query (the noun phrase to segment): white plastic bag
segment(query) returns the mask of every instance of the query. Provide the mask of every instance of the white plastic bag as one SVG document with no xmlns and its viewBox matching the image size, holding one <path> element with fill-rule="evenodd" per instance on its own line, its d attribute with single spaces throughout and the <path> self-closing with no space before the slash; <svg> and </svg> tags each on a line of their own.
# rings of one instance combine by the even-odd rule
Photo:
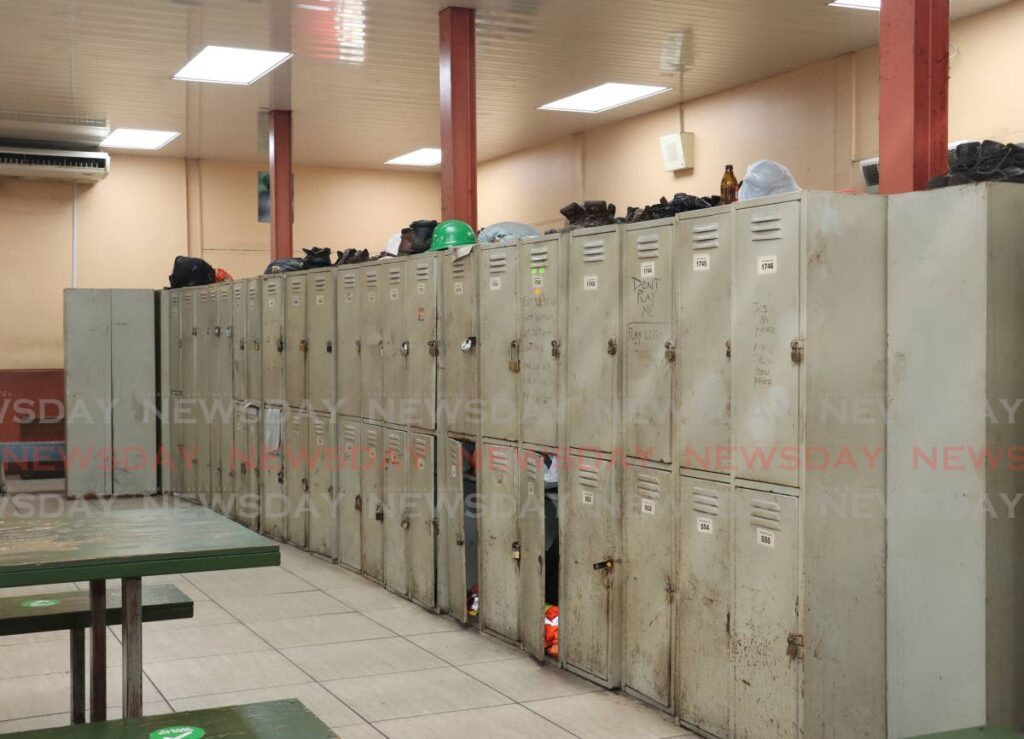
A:
<svg viewBox="0 0 1024 739">
<path fill-rule="evenodd" d="M 739 201 L 745 201 L 768 196 L 799 191 L 801 189 L 786 167 L 772 160 L 759 160 L 748 167 L 739 192 Z"/>
</svg>

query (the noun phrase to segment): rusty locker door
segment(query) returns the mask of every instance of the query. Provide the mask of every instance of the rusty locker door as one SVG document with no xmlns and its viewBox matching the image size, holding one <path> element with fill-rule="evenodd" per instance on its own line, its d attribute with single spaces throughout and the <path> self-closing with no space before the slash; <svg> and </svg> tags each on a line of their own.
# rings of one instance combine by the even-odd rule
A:
<svg viewBox="0 0 1024 739">
<path fill-rule="evenodd" d="M 260 443 L 261 454 L 259 474 L 260 481 L 261 511 L 260 522 L 261 532 L 278 540 L 285 540 L 287 533 L 287 504 L 285 490 L 285 475 L 283 453 L 286 431 L 284 418 L 279 407 L 266 406 L 263 412 L 264 427 L 267 432 L 264 437 L 275 436 L 270 445 L 267 438 L 261 438 Z M 272 433 L 274 428 L 279 429 L 277 434 Z"/>
<path fill-rule="evenodd" d="M 338 559 L 343 565 L 358 571 L 361 567 L 361 549 L 362 503 L 360 483 L 361 474 L 360 470 L 361 424 L 355 420 L 338 419 L 339 453 L 337 523 L 338 536 L 337 551 Z"/>
<path fill-rule="evenodd" d="M 449 517 L 448 526 L 448 541 L 441 544 L 446 547 L 447 553 L 449 596 L 448 610 L 455 619 L 462 623 L 468 622 L 467 603 L 467 576 L 465 514 L 463 466 L 463 445 L 460 440 L 449 438 L 447 442 L 446 459 L 447 472 L 445 476 L 447 483 L 444 493 L 444 513 Z"/>
<path fill-rule="evenodd" d="M 547 568 L 546 555 L 545 501 L 546 491 L 544 475 L 545 468 L 543 456 L 538 451 L 522 449 L 520 492 L 519 520 L 521 549 L 519 614 L 520 640 L 526 652 L 538 659 L 545 659 L 545 648 L 546 572 Z"/>
<path fill-rule="evenodd" d="M 361 353 L 361 306 L 359 282 L 360 272 L 355 266 L 339 269 L 337 277 L 337 378 L 336 382 L 338 413 L 343 416 L 358 417 L 361 411 Z"/>
<path fill-rule="evenodd" d="M 318 271 L 308 274 L 307 291 L 307 333 L 308 337 L 307 382 L 308 398 L 312 409 L 316 412 L 330 414 L 334 407 L 334 401 L 332 384 L 335 373 L 335 297 L 336 291 L 334 274 L 329 271 Z"/>
<path fill-rule="evenodd" d="M 446 394 L 442 411 L 448 419 L 448 432 L 473 436 L 479 431 L 479 364 L 480 352 L 477 346 L 479 339 L 477 285 L 477 275 L 480 247 L 475 247 L 470 253 L 460 259 L 446 253 L 440 258 L 443 264 L 444 316 L 443 324 Z"/>
<path fill-rule="evenodd" d="M 410 521 L 405 508 L 409 477 L 407 432 L 385 427 L 384 432 L 384 449 L 382 463 L 382 477 L 384 516 L 383 534 L 384 538 L 384 583 L 386 588 L 401 595 L 406 595 L 408 591 L 408 573 L 409 561 L 407 540 Z"/>
<path fill-rule="evenodd" d="M 309 482 L 309 548 L 311 552 L 330 557 L 334 557 L 335 529 L 335 516 L 334 471 L 335 467 L 333 423 L 329 415 L 314 413 L 309 416 L 309 436 L 308 469 L 307 474 Z"/>
<path fill-rule="evenodd" d="M 383 371 L 382 367 L 383 355 L 383 268 L 378 264 L 361 267 L 360 293 L 360 322 L 361 332 L 360 345 L 361 369 L 360 373 L 361 389 L 361 417 L 377 421 L 383 421 Z"/>
<path fill-rule="evenodd" d="M 246 317 L 247 305 L 246 285 L 245 281 L 238 281 L 231 284 L 232 296 L 232 320 L 230 341 L 232 361 L 231 397 L 236 401 L 242 401 L 246 399 L 247 385 L 246 371 L 247 367 Z"/>
<path fill-rule="evenodd" d="M 382 332 L 383 337 L 382 376 L 382 414 L 385 424 L 406 425 L 405 408 L 408 392 L 408 377 L 410 344 L 408 336 L 406 298 L 407 262 L 394 260 L 387 263 L 384 269 L 386 276 L 386 284 L 384 292 Z"/>
<path fill-rule="evenodd" d="M 245 321 L 246 359 L 246 384 L 245 399 L 252 402 L 262 402 L 262 364 L 263 356 L 261 306 L 261 289 L 262 281 L 258 278 L 253 278 L 245 281 L 246 287 L 246 317 Z"/>
<path fill-rule="evenodd" d="M 304 408 L 307 403 L 307 361 L 309 350 L 309 341 L 306 322 L 307 282 L 307 275 L 288 275 L 286 279 L 285 336 L 286 349 L 285 354 L 285 392 L 287 405 L 293 408 Z"/>
<path fill-rule="evenodd" d="M 409 572 L 408 593 L 412 600 L 427 608 L 433 609 L 436 605 L 436 571 L 437 561 L 436 546 L 435 491 L 436 487 L 435 438 L 430 434 L 412 433 L 409 466 L 409 486 L 403 513 L 409 521 L 408 538 L 408 550 Z"/>
<path fill-rule="evenodd" d="M 383 431 L 382 427 L 370 424 L 363 424 L 360 470 L 361 508 L 361 567 L 364 574 L 379 582 L 383 581 L 384 574 L 383 549 L 384 537 L 383 533 L 384 511 L 382 496 L 382 463 Z"/>
<path fill-rule="evenodd" d="M 518 523 L 519 503 L 519 484 L 517 470 L 517 448 L 508 446 L 484 443 L 478 469 L 480 565 L 480 621 L 483 629 L 511 641 L 518 641 L 520 633 L 519 612 L 519 576 L 522 554 Z"/>
<path fill-rule="evenodd" d="M 564 413 L 560 366 L 563 359 L 563 325 L 565 298 L 563 288 L 564 264 L 564 243 L 560 235 L 524 239 L 518 248 L 517 266 L 519 291 L 520 355 L 520 400 L 521 436 L 522 442 L 555 448 L 560 444 L 559 430 Z"/>
<path fill-rule="evenodd" d="M 270 405 L 283 406 L 285 397 L 284 386 L 284 353 L 285 347 L 284 324 L 284 278 L 280 276 L 263 277 L 262 292 L 262 307 L 261 314 L 263 330 L 262 355 L 262 390 L 264 402 Z"/>
<path fill-rule="evenodd" d="M 518 440 L 518 381 L 521 365 L 521 344 L 517 326 L 516 244 L 484 247 L 480 256 L 482 263 L 479 289 L 480 363 L 481 434 L 486 437 L 514 441 Z"/>
<path fill-rule="evenodd" d="M 300 548 L 306 548 L 308 544 L 309 514 L 309 481 L 308 474 L 309 442 L 308 438 L 309 418 L 307 412 L 287 411 L 284 458 L 285 470 L 285 483 L 287 502 L 287 541 Z"/>
<path fill-rule="evenodd" d="M 235 516 L 236 520 L 254 530 L 259 529 L 260 496 L 259 491 L 261 426 L 260 425 L 260 409 L 257 404 L 250 402 L 236 403 L 235 414 L 235 437 L 237 450 Z"/>
<path fill-rule="evenodd" d="M 434 252 L 412 258 L 408 262 L 411 275 L 408 286 L 407 301 L 409 353 L 408 358 L 409 416 L 407 420 L 412 427 L 431 431 L 436 428 L 437 362 L 439 351 L 437 317 L 437 278 L 438 262 Z"/>
</svg>

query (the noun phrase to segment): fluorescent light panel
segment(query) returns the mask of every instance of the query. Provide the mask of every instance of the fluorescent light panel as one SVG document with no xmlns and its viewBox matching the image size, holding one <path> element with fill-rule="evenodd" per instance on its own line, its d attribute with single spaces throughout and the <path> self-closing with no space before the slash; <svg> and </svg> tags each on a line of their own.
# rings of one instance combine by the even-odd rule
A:
<svg viewBox="0 0 1024 739">
<path fill-rule="evenodd" d="M 179 80 L 241 85 L 249 85 L 289 59 L 293 54 L 285 52 L 215 46 L 207 46 L 174 75 L 174 79 Z"/>
<path fill-rule="evenodd" d="M 834 0 L 828 4 L 833 7 L 876 11 L 880 11 L 881 4 L 881 0 Z"/>
<path fill-rule="evenodd" d="M 118 128 L 113 131 L 101 142 L 100 146 L 107 148 L 123 148 L 156 150 L 161 148 L 181 134 L 179 132 L 169 131 L 123 128 Z"/>
<path fill-rule="evenodd" d="M 441 163 L 442 159 L 442 153 L 440 148 L 422 148 L 406 154 L 405 154 L 387 161 L 386 164 L 396 165 L 417 166 L 435 166 Z"/>
<path fill-rule="evenodd" d="M 586 113 L 599 113 L 671 90 L 667 87 L 616 83 L 605 83 L 596 87 L 588 89 L 562 99 L 540 106 L 541 110 L 551 110 Z"/>
</svg>

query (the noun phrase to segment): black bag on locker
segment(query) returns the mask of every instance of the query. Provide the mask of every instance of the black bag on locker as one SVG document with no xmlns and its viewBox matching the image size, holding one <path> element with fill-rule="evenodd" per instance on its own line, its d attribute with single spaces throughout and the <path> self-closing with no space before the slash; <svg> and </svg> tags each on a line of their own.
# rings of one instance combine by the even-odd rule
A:
<svg viewBox="0 0 1024 739">
<path fill-rule="evenodd" d="M 264 271 L 264 274 L 275 274 L 298 271 L 306 269 L 303 259 L 292 257 L 288 258 L 282 258 L 273 260 Z"/>
<path fill-rule="evenodd" d="M 302 259 L 303 265 L 303 269 L 313 269 L 331 266 L 331 249 L 324 247 L 315 247 L 308 249 L 302 249 L 305 255 Z"/>
<path fill-rule="evenodd" d="M 202 259 L 194 257 L 178 256 L 174 262 L 172 273 L 169 277 L 170 287 L 174 288 L 209 285 L 215 283 L 215 272 L 213 267 Z"/>
</svg>

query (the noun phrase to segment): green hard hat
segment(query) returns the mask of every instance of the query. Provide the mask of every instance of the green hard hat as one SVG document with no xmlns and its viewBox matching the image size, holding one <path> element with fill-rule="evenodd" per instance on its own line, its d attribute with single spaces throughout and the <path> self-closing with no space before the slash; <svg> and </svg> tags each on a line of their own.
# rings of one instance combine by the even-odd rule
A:
<svg viewBox="0 0 1024 739">
<path fill-rule="evenodd" d="M 456 220 L 450 220 L 439 223 L 434 229 L 431 242 L 430 251 L 444 250 L 449 248 L 469 245 L 477 243 L 476 234 L 470 225 L 464 222 Z"/>
</svg>

